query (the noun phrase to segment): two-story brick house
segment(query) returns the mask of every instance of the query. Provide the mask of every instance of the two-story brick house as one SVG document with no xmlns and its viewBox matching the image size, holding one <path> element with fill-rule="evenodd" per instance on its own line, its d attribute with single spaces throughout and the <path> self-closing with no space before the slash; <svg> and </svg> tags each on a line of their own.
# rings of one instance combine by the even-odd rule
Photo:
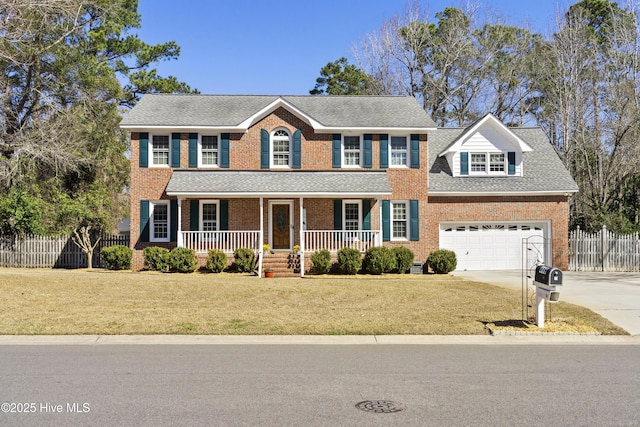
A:
<svg viewBox="0 0 640 427">
<path fill-rule="evenodd" d="M 274 251 L 290 252 L 296 244 L 301 247 L 303 272 L 313 251 L 325 248 L 335 253 L 345 245 L 363 250 L 375 245 L 405 245 L 414 251 L 417 260 L 424 261 L 431 250 L 460 244 L 461 228 L 480 226 L 487 236 L 488 224 L 494 230 L 516 231 L 519 236 L 539 227 L 541 236 L 553 240 L 553 247 L 543 255 L 560 267 L 566 266 L 567 197 L 576 187 L 549 144 L 541 143 L 540 130 L 508 130 L 490 115 L 467 130 L 438 129 L 414 98 L 385 96 L 269 96 L 167 95 L 145 95 L 120 124 L 131 133 L 131 233 L 135 269 L 142 268 L 142 249 L 147 246 L 191 247 L 204 256 L 208 249 L 217 248 L 232 253 L 237 247 L 248 247 L 260 253 L 265 243 Z M 551 188 L 545 180 L 535 183 L 537 163 L 548 163 L 561 184 Z M 531 172 L 524 173 L 529 156 L 532 160 Z M 520 190 L 521 181 L 530 183 Z M 484 180 L 489 187 L 481 189 Z"/>
</svg>

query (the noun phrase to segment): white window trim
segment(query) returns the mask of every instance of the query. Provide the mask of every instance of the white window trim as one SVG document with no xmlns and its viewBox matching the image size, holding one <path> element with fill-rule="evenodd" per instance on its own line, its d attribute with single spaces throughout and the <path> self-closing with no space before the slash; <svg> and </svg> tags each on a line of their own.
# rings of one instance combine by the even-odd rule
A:
<svg viewBox="0 0 640 427">
<path fill-rule="evenodd" d="M 410 148 L 411 140 L 410 135 L 389 135 L 388 146 L 388 164 L 390 168 L 409 168 L 411 163 L 410 154 Z M 392 160 L 392 142 L 391 144 L 392 137 L 405 137 L 407 143 L 406 148 L 406 163 L 403 165 L 393 165 Z"/>
<path fill-rule="evenodd" d="M 171 210 L 170 201 L 150 201 L 149 204 L 149 242 L 169 242 L 171 237 Z M 167 205 L 167 238 L 156 238 L 155 235 L 154 212 L 156 205 Z"/>
<path fill-rule="evenodd" d="M 391 200 L 390 203 L 390 214 L 390 237 L 391 241 L 409 241 L 409 236 L 411 235 L 410 224 L 410 205 L 409 200 Z M 394 225 L 394 204 L 404 204 L 406 216 L 404 221 L 406 225 L 406 233 L 404 237 L 395 237 L 394 234 L 393 223 Z"/>
<path fill-rule="evenodd" d="M 341 144 L 341 158 L 342 168 L 362 168 L 364 152 L 363 154 L 363 135 L 347 135 L 343 134 Z M 345 137 L 359 137 L 359 165 L 349 165 L 345 164 Z"/>
<path fill-rule="evenodd" d="M 198 134 L 198 138 L 197 145 L 198 143 L 198 148 L 197 159 L 198 157 L 197 166 L 199 168 L 215 168 L 219 167 L 220 161 L 220 152 L 221 138 L 219 134 L 208 134 L 204 135 L 202 134 Z M 215 136 L 217 139 L 217 152 L 218 154 L 217 159 L 217 163 L 214 165 L 206 165 L 202 163 L 203 158 L 202 145 L 202 136 Z"/>
<path fill-rule="evenodd" d="M 172 142 L 171 133 L 167 134 L 149 134 L 149 140 L 148 159 L 148 163 L 149 167 L 154 168 L 170 168 L 172 161 L 172 154 L 171 156 L 172 148 Z M 168 140 L 168 163 L 159 165 L 153 163 L 153 157 L 154 149 L 153 140 L 154 136 L 167 136 Z"/>
<path fill-rule="evenodd" d="M 270 168 L 281 169 L 290 169 L 292 162 L 292 148 L 293 140 L 292 133 L 287 128 L 283 127 L 279 127 L 270 132 L 270 158 L 269 160 L 270 164 Z M 285 131 L 288 135 L 289 140 L 288 163 L 287 165 L 275 165 L 274 162 L 275 151 L 274 148 L 274 136 L 277 131 Z"/>
<path fill-rule="evenodd" d="M 204 210 L 203 205 L 208 204 L 216 204 L 216 227 L 215 231 L 220 231 L 220 200 L 209 200 L 205 199 L 199 201 L 199 231 L 203 231 L 203 226 L 204 220 L 203 218 L 204 214 Z"/>
<path fill-rule="evenodd" d="M 470 151 L 468 161 L 469 175 L 478 176 L 508 176 L 508 153 L 500 151 Z M 502 171 L 490 171 L 490 164 L 491 166 L 490 158 L 491 154 L 504 154 L 504 160 L 503 164 L 504 170 Z M 481 154 L 485 156 L 485 171 L 482 172 L 478 171 L 472 171 L 472 155 L 477 155 Z"/>
<path fill-rule="evenodd" d="M 342 227 L 343 231 L 357 231 L 355 230 L 346 230 L 346 204 L 358 204 L 358 231 L 362 231 L 363 216 L 362 207 L 362 200 L 356 199 L 354 200 L 343 200 L 342 209 Z"/>
</svg>

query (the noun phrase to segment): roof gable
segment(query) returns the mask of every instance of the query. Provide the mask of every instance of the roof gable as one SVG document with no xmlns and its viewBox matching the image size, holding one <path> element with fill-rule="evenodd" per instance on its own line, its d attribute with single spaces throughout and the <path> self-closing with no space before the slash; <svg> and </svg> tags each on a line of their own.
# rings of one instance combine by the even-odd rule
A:
<svg viewBox="0 0 640 427">
<path fill-rule="evenodd" d="M 499 151 L 517 151 L 522 153 L 532 151 L 532 148 L 510 129 L 494 116 L 489 113 L 472 125 L 467 128 L 438 155 L 441 156 L 446 156 L 463 150 L 466 144 L 473 142 L 483 141 L 493 146 Z"/>
</svg>

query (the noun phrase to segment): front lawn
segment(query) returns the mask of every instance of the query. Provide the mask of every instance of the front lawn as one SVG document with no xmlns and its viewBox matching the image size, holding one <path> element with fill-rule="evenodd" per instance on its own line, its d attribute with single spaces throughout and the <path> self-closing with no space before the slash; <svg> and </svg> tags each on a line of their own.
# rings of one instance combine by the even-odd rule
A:
<svg viewBox="0 0 640 427">
<path fill-rule="evenodd" d="M 498 324 L 522 319 L 521 292 L 444 275 L 325 276 L 296 279 L 264 279 L 236 274 L 166 274 L 146 272 L 114 272 L 100 270 L 0 269 L 0 334 L 52 335 L 65 334 L 113 334 L 314 335 L 359 334 L 392 335 L 396 334 L 449 335 L 487 334 L 484 323 Z M 592 328 L 604 334 L 626 334 L 622 330 L 588 309 L 561 302 L 552 307 L 552 316 Z"/>
</svg>

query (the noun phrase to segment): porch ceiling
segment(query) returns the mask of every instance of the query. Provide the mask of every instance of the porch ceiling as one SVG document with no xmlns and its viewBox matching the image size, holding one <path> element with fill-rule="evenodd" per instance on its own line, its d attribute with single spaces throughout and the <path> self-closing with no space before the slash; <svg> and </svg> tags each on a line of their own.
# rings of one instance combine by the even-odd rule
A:
<svg viewBox="0 0 640 427">
<path fill-rule="evenodd" d="M 318 198 L 343 197 L 379 197 L 392 194 L 392 189 L 385 172 L 359 171 L 336 172 L 332 171 L 191 171 L 179 170 L 174 171 L 166 189 L 166 194 L 170 196 L 187 197 L 252 197 L 314 197 Z"/>
</svg>

